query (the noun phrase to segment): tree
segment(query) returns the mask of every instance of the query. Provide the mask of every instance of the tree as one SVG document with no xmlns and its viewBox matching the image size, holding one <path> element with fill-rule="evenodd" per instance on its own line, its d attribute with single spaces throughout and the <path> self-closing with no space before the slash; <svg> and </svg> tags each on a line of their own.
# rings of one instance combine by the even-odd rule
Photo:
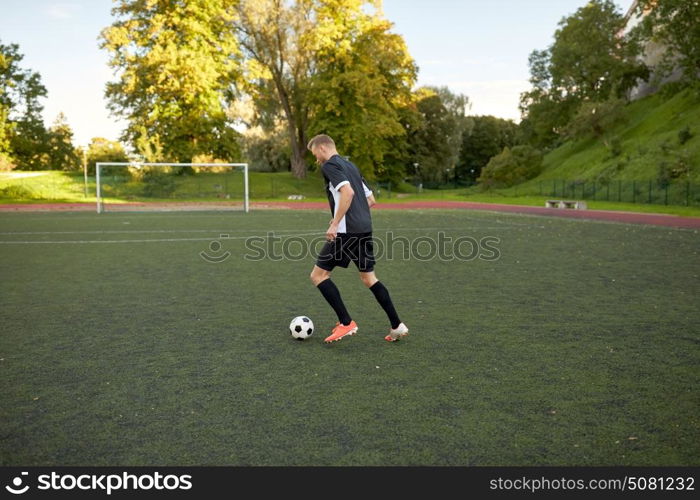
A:
<svg viewBox="0 0 700 500">
<path fill-rule="evenodd" d="M 445 86 L 439 87 L 432 87 L 440 98 L 448 114 L 448 120 L 452 122 L 452 128 L 447 140 L 449 155 L 447 162 L 449 164 L 455 178 L 455 182 L 459 173 L 457 169 L 459 158 L 464 136 L 473 130 L 474 122 L 473 118 L 467 116 L 467 112 L 471 105 L 467 96 L 460 94 L 454 94 Z"/>
<path fill-rule="evenodd" d="M 560 23 L 560 28 L 555 33 L 555 41 L 550 50 L 550 69 L 553 85 L 580 100 L 588 99 L 603 100 L 613 95 L 622 96 L 636 82 L 627 78 L 628 73 L 643 77 L 647 75 L 645 67 L 635 59 L 640 52 L 639 45 L 630 40 L 620 39 L 619 33 L 624 26 L 625 20 L 611 0 L 593 0 Z"/>
<path fill-rule="evenodd" d="M 250 164 L 250 168 L 254 170 L 267 170 L 275 172 L 280 171 L 288 171 L 290 164 L 289 143 L 285 125 L 280 123 L 277 127 L 266 130 L 259 126 L 248 128 L 243 135 L 243 137 L 247 159 Z"/>
<path fill-rule="evenodd" d="M 19 168 L 34 170 L 46 168 L 46 132 L 41 115 L 43 108 L 39 100 L 47 95 L 46 89 L 43 85 L 39 74 L 30 70 L 21 69 L 19 65 L 24 56 L 20 53 L 18 44 L 4 45 L 0 43 L 0 161 L 16 164 Z"/>
<path fill-rule="evenodd" d="M 410 99 L 410 87 L 415 80 L 415 65 L 408 55 L 401 36 L 389 33 L 391 25 L 381 17 L 378 1 L 354 0 L 299 0 L 292 2 L 277 0 L 243 0 L 238 4 L 239 20 L 236 24 L 242 49 L 246 58 L 246 79 L 249 83 L 248 90 L 256 105 L 258 122 L 270 126 L 279 116 L 285 121 L 291 154 L 291 170 L 298 178 L 306 175 L 306 145 L 310 136 L 318 132 L 325 132 L 335 137 L 341 150 L 353 159 L 370 178 L 383 166 L 383 152 L 387 150 L 392 139 L 405 133 L 395 108 Z"/>
<path fill-rule="evenodd" d="M 414 131 L 418 131 L 423 126 L 423 115 L 417 110 L 416 95 L 412 93 L 411 100 L 402 106 L 398 107 L 397 112 L 398 119 L 404 132 L 402 135 L 387 138 L 388 145 L 383 157 L 383 163 L 375 168 L 376 179 L 383 182 L 390 182 L 396 185 L 406 180 L 407 175 L 414 176 L 415 180 L 419 180 L 419 172 L 414 165 L 417 161 L 415 156 L 414 147 L 411 143 Z"/>
<path fill-rule="evenodd" d="M 246 89 L 251 95 L 256 105 L 259 121 L 270 124 L 280 113 L 286 123 L 287 133 L 291 149 L 291 170 L 298 177 L 304 177 L 306 173 L 304 158 L 307 140 L 306 131 L 309 119 L 308 103 L 306 99 L 307 79 L 314 69 L 312 62 L 312 22 L 313 0 L 297 1 L 287 6 L 282 0 L 241 0 L 238 4 L 238 17 L 235 26 L 246 61 L 246 80 L 249 84 Z"/>
<path fill-rule="evenodd" d="M 399 110 L 409 104 L 412 98 L 411 88 L 415 82 L 417 69 L 401 36 L 390 32 L 391 24 L 380 16 L 361 14 L 356 21 L 350 22 L 345 18 L 341 18 L 347 25 L 346 29 L 340 31 L 337 40 L 332 37 L 325 41 L 316 55 L 317 74 L 311 80 L 309 100 L 311 109 L 310 134 L 325 133 L 334 137 L 341 151 L 352 158 L 369 181 L 376 178 L 395 179 L 403 177 L 405 165 L 399 165 L 388 157 L 389 163 L 385 162 L 385 154 L 402 141 L 406 141 L 405 115 Z M 343 39 L 350 41 L 345 48 L 342 43 Z"/>
<path fill-rule="evenodd" d="M 119 18 L 101 33 L 101 47 L 110 53 L 110 66 L 119 72 L 118 80 L 107 84 L 106 94 L 111 112 L 129 122 L 121 140 L 133 145 L 146 159 L 188 162 L 197 154 L 214 155 L 227 160 L 235 160 L 238 154 L 237 135 L 226 113 L 229 103 L 235 98 L 236 84 L 240 78 L 239 49 L 232 26 L 236 11 L 228 0 L 191 0 L 187 1 L 121 0 L 112 12 Z"/>
<path fill-rule="evenodd" d="M 411 149 L 411 155 L 415 162 L 419 164 L 420 180 L 437 182 L 447 180 L 450 171 L 454 173 L 462 141 L 462 134 L 471 122 L 465 116 L 468 100 L 466 96 L 454 95 L 446 88 L 423 87 L 417 90 L 417 109 L 421 116 L 421 121 L 418 127 L 409 133 L 409 142 Z"/>
<path fill-rule="evenodd" d="M 520 128 L 523 139 L 528 143 L 542 147 L 550 146 L 555 144 L 560 133 L 578 104 L 578 100 L 572 95 L 567 94 L 565 89 L 559 87 L 554 84 L 551 71 L 551 48 L 543 51 L 536 50 L 531 53 L 528 59 L 531 74 L 530 81 L 532 89 L 520 95 L 520 109 L 522 116 Z"/>
<path fill-rule="evenodd" d="M 91 175 L 95 175 L 96 167 L 96 162 L 127 162 L 129 159 L 121 143 L 103 138 L 99 137 L 94 137 L 91 141 L 86 152 L 86 157 L 88 172 Z"/>
<path fill-rule="evenodd" d="M 611 0 L 592 0 L 572 15 L 561 20 L 554 36 L 554 43 L 546 50 L 533 52 L 529 57 L 532 89 L 521 95 L 521 109 L 528 137 L 535 145 L 551 145 L 562 134 L 563 128 L 577 111 L 582 102 L 591 100 L 601 102 L 613 97 L 621 97 L 640 80 L 648 77 L 648 69 L 636 59 L 641 50 L 639 44 L 632 38 L 620 38 L 619 34 L 624 26 L 624 19 Z"/>
<path fill-rule="evenodd" d="M 606 147 L 611 148 L 609 133 L 612 127 L 623 119 L 623 110 L 625 103 L 624 99 L 617 98 L 613 98 L 602 102 L 594 101 L 590 101 L 583 103 L 567 125 L 564 132 L 569 138 L 579 138 L 591 134 L 598 139 L 600 139 Z"/>
<path fill-rule="evenodd" d="M 502 152 L 492 158 L 483 170 L 477 181 L 485 188 L 500 187 L 509 187 L 535 177 L 541 172 L 543 156 L 540 151 L 527 145 L 520 145 L 510 148 L 506 147 Z"/>
<path fill-rule="evenodd" d="M 689 81 L 697 81 L 700 73 L 700 0 L 638 0 L 636 10 L 638 14 L 647 13 L 633 35 L 644 41 L 654 40 L 662 43 L 665 47 L 664 55 L 660 69 L 662 74 L 671 72 L 676 66 L 680 66 L 683 71 L 684 78 Z"/>
<path fill-rule="evenodd" d="M 469 179 L 473 182 L 480 175 L 481 171 L 488 163 L 491 158 L 499 153 L 506 147 L 517 145 L 517 132 L 518 126 L 512 121 L 490 116 L 477 116 L 472 118 L 473 124 L 471 130 L 463 135 L 458 164 L 458 174 L 460 178 Z"/>
<path fill-rule="evenodd" d="M 53 125 L 48 132 L 48 148 L 49 164 L 51 169 L 68 171 L 73 170 L 79 170 L 81 165 L 80 158 L 76 149 L 72 143 L 73 133 L 67 121 L 66 117 L 63 113 L 59 113 Z"/>
</svg>

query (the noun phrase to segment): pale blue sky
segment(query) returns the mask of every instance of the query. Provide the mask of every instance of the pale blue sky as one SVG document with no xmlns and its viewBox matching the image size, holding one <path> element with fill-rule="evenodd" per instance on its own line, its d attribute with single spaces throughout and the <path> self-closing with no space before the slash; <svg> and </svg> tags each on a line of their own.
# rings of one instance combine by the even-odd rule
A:
<svg viewBox="0 0 700 500">
<path fill-rule="evenodd" d="M 527 57 L 532 50 L 546 48 L 551 42 L 559 20 L 586 4 L 587 0 L 384 0 L 384 14 L 394 25 L 393 31 L 404 36 L 409 50 L 419 67 L 419 85 L 447 86 L 454 92 L 468 95 L 472 104 L 470 114 L 489 114 L 518 121 L 518 95 L 528 88 Z M 106 82 L 113 78 L 107 63 L 107 54 L 97 47 L 97 38 L 101 29 L 111 24 L 112 0 L 0 0 L 0 40 L 3 44 L 18 43 L 24 58 L 21 67 L 39 72 L 49 95 L 43 102 L 45 122 L 50 125 L 62 110 L 74 132 L 74 144 L 84 146 L 94 137 L 118 138 L 123 125 L 109 115 L 103 95 Z M 622 13 L 626 12 L 633 0 L 614 0 Z"/>
</svg>

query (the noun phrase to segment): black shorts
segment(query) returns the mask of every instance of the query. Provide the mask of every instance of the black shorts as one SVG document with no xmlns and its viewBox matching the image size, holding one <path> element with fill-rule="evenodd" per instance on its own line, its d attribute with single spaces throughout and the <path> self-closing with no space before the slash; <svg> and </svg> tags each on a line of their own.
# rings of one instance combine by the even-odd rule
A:
<svg viewBox="0 0 700 500">
<path fill-rule="evenodd" d="M 317 258 L 316 265 L 321 268 L 327 271 L 331 271 L 337 266 L 347 268 L 350 262 L 354 262 L 360 272 L 370 272 L 374 270 L 375 261 L 372 238 L 372 233 L 348 234 L 339 233 L 334 240 L 326 242 L 320 252 Z"/>
</svg>

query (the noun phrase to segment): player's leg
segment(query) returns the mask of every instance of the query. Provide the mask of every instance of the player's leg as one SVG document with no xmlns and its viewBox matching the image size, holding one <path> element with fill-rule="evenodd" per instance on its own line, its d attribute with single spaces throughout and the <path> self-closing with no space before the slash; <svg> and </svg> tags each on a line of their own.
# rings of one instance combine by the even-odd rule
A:
<svg viewBox="0 0 700 500">
<path fill-rule="evenodd" d="M 373 294 L 375 298 L 385 312 L 391 324 L 391 328 L 389 334 L 384 338 L 388 341 L 395 341 L 408 334 L 408 329 L 404 323 L 399 318 L 388 290 L 381 281 L 380 282 L 373 270 L 366 272 L 360 272 L 360 278 L 364 284 Z"/>
<path fill-rule="evenodd" d="M 401 321 L 387 289 L 374 272 L 374 266 L 376 262 L 374 255 L 374 245 L 372 241 L 372 234 L 370 233 L 357 238 L 357 244 L 352 247 L 353 252 L 351 257 L 360 272 L 360 278 L 365 285 L 373 293 L 375 298 L 386 314 L 391 324 L 391 329 L 385 339 L 392 342 L 408 334 L 408 328 Z"/>
<path fill-rule="evenodd" d="M 310 275 L 310 278 L 314 286 L 318 286 L 321 282 L 325 280 L 330 279 L 331 275 L 331 271 L 326 270 L 321 268 L 315 264 Z"/>
<path fill-rule="evenodd" d="M 356 239 L 357 244 L 352 246 L 352 254 L 351 258 L 356 265 L 360 274 L 360 278 L 366 287 L 371 290 L 377 301 L 386 313 L 391 325 L 390 334 L 384 338 L 388 341 L 394 341 L 404 336 L 408 333 L 408 329 L 404 323 L 402 323 L 395 309 L 388 290 L 378 279 L 374 271 L 374 267 L 376 262 L 374 254 L 372 235 L 369 233 Z"/>
<path fill-rule="evenodd" d="M 336 313 L 339 323 L 343 325 L 349 325 L 352 320 L 345 306 L 341 296 L 339 290 L 335 284 L 330 278 L 331 272 L 315 265 L 311 273 L 310 278 L 312 282 L 319 290 L 323 296 Z"/>
<path fill-rule="evenodd" d="M 319 290 L 323 296 L 336 313 L 338 321 L 330 336 L 325 339 L 326 342 L 339 340 L 345 336 L 354 334 L 357 330 L 357 325 L 351 318 L 345 306 L 339 291 L 334 282 L 330 279 L 332 270 L 336 265 L 347 266 L 347 263 L 337 250 L 335 242 L 328 242 L 324 246 L 310 275 L 311 281 Z"/>
<path fill-rule="evenodd" d="M 381 281 L 378 280 L 374 271 L 370 271 L 368 272 L 360 272 L 360 279 L 364 284 L 373 294 L 375 298 L 385 312 L 391 324 L 392 329 L 398 328 L 401 323 L 388 290 Z"/>
</svg>

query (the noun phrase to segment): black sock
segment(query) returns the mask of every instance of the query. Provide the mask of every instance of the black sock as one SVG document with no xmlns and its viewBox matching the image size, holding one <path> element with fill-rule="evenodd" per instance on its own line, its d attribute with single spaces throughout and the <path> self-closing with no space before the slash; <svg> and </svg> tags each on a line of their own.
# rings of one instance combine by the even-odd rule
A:
<svg viewBox="0 0 700 500">
<path fill-rule="evenodd" d="M 316 286 L 333 309 L 337 315 L 339 322 L 344 325 L 348 325 L 352 320 L 343 302 L 339 291 L 335 284 L 329 278 L 324 280 Z"/>
<path fill-rule="evenodd" d="M 391 323 L 392 330 L 393 329 L 397 328 L 401 322 L 390 297 L 389 292 L 385 286 L 381 282 L 377 281 L 370 289 L 379 303 L 386 313 Z"/>
</svg>

